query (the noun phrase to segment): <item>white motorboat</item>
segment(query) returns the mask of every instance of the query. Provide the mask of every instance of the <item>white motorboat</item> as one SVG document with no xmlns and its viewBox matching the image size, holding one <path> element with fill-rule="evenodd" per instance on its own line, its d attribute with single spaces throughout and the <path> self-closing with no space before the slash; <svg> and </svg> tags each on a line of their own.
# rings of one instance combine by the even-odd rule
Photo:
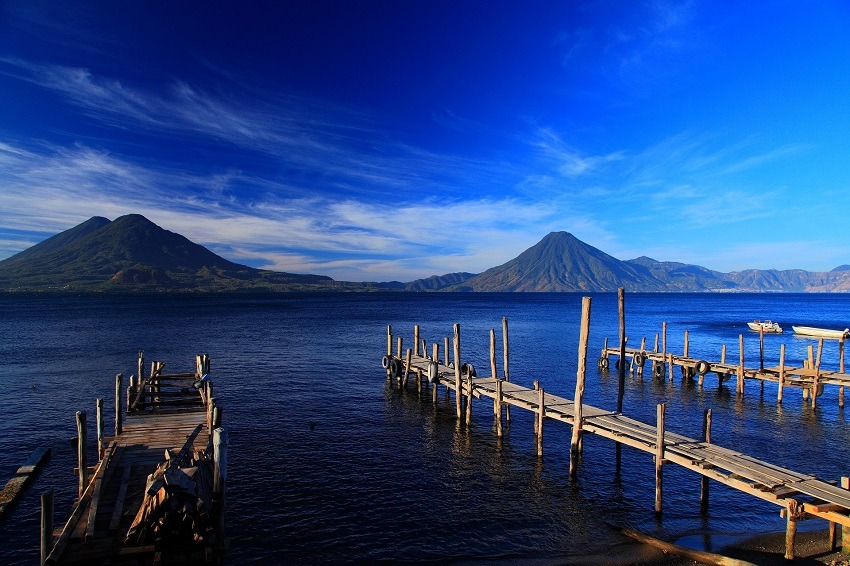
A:
<svg viewBox="0 0 850 566">
<path fill-rule="evenodd" d="M 763 331 L 765 333 L 780 333 L 783 331 L 779 324 L 770 320 L 760 321 L 756 321 L 748 323 L 749 328 L 757 332 Z"/>
</svg>

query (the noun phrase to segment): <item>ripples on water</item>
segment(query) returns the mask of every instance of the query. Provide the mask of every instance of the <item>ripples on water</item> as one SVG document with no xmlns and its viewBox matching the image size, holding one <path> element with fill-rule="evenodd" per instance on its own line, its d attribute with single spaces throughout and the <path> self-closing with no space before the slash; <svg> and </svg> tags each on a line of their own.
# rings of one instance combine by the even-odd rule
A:
<svg viewBox="0 0 850 566">
<path fill-rule="evenodd" d="M 429 393 L 400 392 L 388 387 L 380 366 L 388 323 L 411 344 L 413 324 L 421 324 L 423 338 L 441 343 L 455 321 L 461 323 L 463 359 L 488 369 L 489 328 L 495 327 L 501 345 L 501 316 L 510 319 L 512 380 L 527 385 L 538 378 L 548 392 L 574 397 L 581 296 L 569 294 L 356 294 L 194 299 L 18 298 L 0 300 L 0 393 L 6 419 L 0 441 L 0 481 L 6 480 L 37 445 L 52 447 L 52 460 L 0 529 L 0 558 L 6 565 L 36 561 L 39 522 L 38 493 L 56 489 L 56 521 L 63 520 L 74 499 L 74 410 L 94 411 L 94 398 L 105 397 L 108 415 L 115 373 L 133 374 L 136 352 L 143 347 L 148 360 L 165 360 L 167 371 L 192 371 L 194 353 L 209 352 L 216 386 L 231 440 L 228 503 L 230 562 L 301 563 L 367 561 L 420 561 L 576 557 L 600 553 L 623 541 L 605 528 L 605 521 L 627 525 L 662 537 L 695 540 L 722 533 L 741 534 L 784 529 L 777 509 L 712 482 L 710 516 L 699 515 L 699 478 L 672 465 L 665 468 L 665 512 L 662 522 L 654 519 L 654 467 L 651 456 L 624 447 L 621 475 L 615 475 L 613 442 L 587 435 L 577 485 L 567 481 L 569 426 L 546 422 L 543 459 L 537 459 L 530 412 L 514 409 L 512 424 L 501 442 L 494 435 L 491 402 L 473 402 L 473 427 L 458 429 L 453 402 L 441 391 L 435 407 Z M 721 387 L 710 373 L 702 390 L 692 384 L 629 378 L 624 411 L 640 420 L 654 423 L 656 402 L 667 402 L 667 427 L 673 431 L 698 438 L 704 408 L 713 408 L 713 441 L 829 480 L 845 474 L 850 432 L 832 387 L 819 400 L 817 414 L 802 403 L 799 389 L 787 389 L 783 407 L 776 406 L 776 385 L 748 383 L 745 399 L 736 398 L 733 380 Z M 847 295 L 648 295 L 627 295 L 627 329 L 633 346 L 645 335 L 650 348 L 663 320 L 668 322 L 668 351 L 682 352 L 684 330 L 690 330 L 690 355 L 716 361 L 723 343 L 728 346 L 727 359 L 738 360 L 738 334 L 745 333 L 747 366 L 758 360 L 758 337 L 747 329 L 746 321 L 768 318 L 779 321 L 790 333 L 765 337 L 766 363 L 775 365 L 781 342 L 787 345 L 789 363 L 800 363 L 813 341 L 792 337 L 790 324 L 843 328 L 850 320 Z M 602 409 L 616 406 L 617 376 L 598 374 L 594 364 L 606 335 L 614 345 L 618 330 L 616 294 L 594 295 L 586 401 Z M 836 366 L 837 344 L 826 342 L 824 367 Z"/>
</svg>

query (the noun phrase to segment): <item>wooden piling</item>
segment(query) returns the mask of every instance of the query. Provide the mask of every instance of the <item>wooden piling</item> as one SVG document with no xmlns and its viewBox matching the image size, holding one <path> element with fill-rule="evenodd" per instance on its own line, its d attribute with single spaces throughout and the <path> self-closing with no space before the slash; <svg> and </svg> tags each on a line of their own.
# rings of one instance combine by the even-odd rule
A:
<svg viewBox="0 0 850 566">
<path fill-rule="evenodd" d="M 450 345 L 450 341 L 449 337 L 444 337 L 444 343 L 445 361 L 445 365 L 448 366 L 450 365 L 450 358 L 451 352 Z"/>
<path fill-rule="evenodd" d="M 842 337 L 838 342 L 838 373 L 844 373 L 844 338 Z M 844 408 L 844 387 L 843 385 L 838 388 L 838 407 L 842 409 Z"/>
<path fill-rule="evenodd" d="M 538 402 L 537 427 L 537 453 L 538 457 L 542 457 L 543 453 L 543 427 L 545 416 L 545 395 L 543 387 L 538 387 Z"/>
<path fill-rule="evenodd" d="M 503 374 L 505 382 L 510 382 L 509 363 L 509 342 L 508 321 L 507 317 L 503 317 L 502 321 L 503 343 Z M 510 423 L 511 415 L 510 405 L 505 405 L 505 419 L 507 423 Z"/>
<path fill-rule="evenodd" d="M 78 497 L 82 497 L 88 482 L 87 451 L 87 415 L 85 411 L 76 411 L 77 438 L 78 468 Z"/>
<path fill-rule="evenodd" d="M 795 560 L 794 551 L 797 523 L 802 517 L 803 506 L 794 499 L 789 499 L 787 503 L 786 512 L 786 539 L 785 560 Z"/>
<path fill-rule="evenodd" d="M 655 466 L 655 478 L 656 482 L 655 497 L 655 510 L 656 514 L 662 514 L 663 474 L 663 469 L 665 445 L 664 437 L 665 429 L 665 418 L 666 404 L 661 403 L 657 405 L 657 422 L 656 443 Z"/>
<path fill-rule="evenodd" d="M 414 325 L 414 350 L 413 354 L 419 356 L 419 350 L 420 330 L 419 325 Z"/>
<path fill-rule="evenodd" d="M 454 349 L 455 377 L 456 409 L 457 419 L 461 420 L 463 416 L 462 411 L 462 398 L 461 379 L 460 356 L 460 325 L 456 322 L 453 327 L 454 335 L 453 347 Z"/>
<path fill-rule="evenodd" d="M 114 399 L 115 405 L 115 411 L 114 416 L 115 420 L 114 427 L 114 433 L 116 437 L 122 433 L 122 413 L 121 400 L 123 389 L 123 373 L 117 373 L 115 380 L 115 395 Z"/>
<path fill-rule="evenodd" d="M 841 545 L 843 554 L 850 554 L 850 527 L 842 526 L 841 529 Z M 846 490 L 850 490 L 850 477 L 840 477 L 840 487 Z"/>
<path fill-rule="evenodd" d="M 737 368 L 737 386 L 736 391 L 738 395 L 743 395 L 745 387 L 744 386 L 744 339 L 743 334 L 739 334 L 739 364 Z"/>
<path fill-rule="evenodd" d="M 497 378 L 496 385 L 496 393 L 494 399 L 494 413 L 496 417 L 497 435 L 500 439 L 503 435 L 502 422 L 502 413 L 501 409 L 503 389 L 503 380 Z"/>
<path fill-rule="evenodd" d="M 407 387 L 408 379 L 411 367 L 412 355 L 412 351 L 409 347 L 406 352 L 405 365 L 402 381 L 402 387 L 405 388 Z"/>
<path fill-rule="evenodd" d="M 764 369 L 764 326 L 759 324 L 759 340 L 760 362 L 759 368 L 762 372 Z"/>
<path fill-rule="evenodd" d="M 622 413 L 623 409 L 623 403 L 625 383 L 625 362 L 626 358 L 625 354 L 626 344 L 625 311 L 625 289 L 621 287 L 618 291 L 619 330 L 619 337 L 620 341 L 619 348 L 619 375 L 617 406 L 616 413 Z"/>
<path fill-rule="evenodd" d="M 815 364 L 815 372 L 813 380 L 812 397 L 812 409 L 816 411 L 817 405 L 817 401 L 819 390 L 820 367 L 823 348 L 823 338 L 820 338 L 818 342 L 817 358 Z"/>
<path fill-rule="evenodd" d="M 104 425 L 103 416 L 104 400 L 101 398 L 96 398 L 96 421 L 97 457 L 99 461 L 103 452 L 104 444 Z"/>
<path fill-rule="evenodd" d="M 709 500 L 709 478 L 705 476 L 701 476 L 700 508 L 702 514 L 706 514 L 708 510 Z M 711 441 L 712 410 L 708 408 L 704 412 L 702 441 L 710 445 Z"/>
<path fill-rule="evenodd" d="M 786 346 L 784 343 L 780 345 L 780 354 L 779 377 L 778 386 L 777 401 L 778 405 L 782 403 L 783 395 L 783 391 L 785 379 L 785 366 Z"/>
<path fill-rule="evenodd" d="M 653 351 L 656 353 L 658 352 L 659 342 L 659 335 L 657 332 L 655 335 L 654 347 Z"/>
<path fill-rule="evenodd" d="M 387 345 L 386 352 L 387 356 L 392 356 L 393 337 L 392 334 L 392 326 L 388 324 L 387 329 Z M 388 381 L 392 379 L 392 370 L 388 367 L 386 371 Z"/>
<path fill-rule="evenodd" d="M 569 473 L 571 478 L 575 479 L 577 475 L 579 448 L 582 432 L 582 407 L 585 382 L 587 355 L 587 348 L 590 322 L 591 304 L 591 297 L 582 297 L 582 313 L 578 352 L 578 361 L 577 380 L 574 401 L 574 414 L 572 434 L 570 449 L 570 466 Z"/>
<path fill-rule="evenodd" d="M 396 352 L 397 352 L 396 356 L 401 359 L 403 351 L 403 337 L 399 336 L 396 340 L 397 344 Z"/>
<path fill-rule="evenodd" d="M 663 359 L 666 360 L 667 358 L 667 323 L 665 320 L 662 324 L 662 349 Z"/>
<path fill-rule="evenodd" d="M 725 364 L 726 363 L 726 359 L 727 347 L 724 343 L 721 349 L 721 364 Z"/>
<path fill-rule="evenodd" d="M 53 543 L 53 533 L 54 529 L 53 525 L 54 509 L 54 494 L 53 489 L 41 494 L 41 518 L 40 541 L 40 564 L 44 565 L 52 549 Z"/>
<path fill-rule="evenodd" d="M 533 424 L 534 430 L 534 435 L 537 436 L 539 431 L 538 426 L 539 428 L 539 419 L 537 414 L 535 412 Z M 538 391 L 540 387 L 538 380 L 533 380 L 533 390 Z"/>
<path fill-rule="evenodd" d="M 213 491 L 215 495 L 219 526 L 220 533 L 224 531 L 224 520 L 225 494 L 227 475 L 227 455 L 228 437 L 227 432 L 223 427 L 219 427 L 213 430 L 213 452 L 214 462 Z"/>
</svg>

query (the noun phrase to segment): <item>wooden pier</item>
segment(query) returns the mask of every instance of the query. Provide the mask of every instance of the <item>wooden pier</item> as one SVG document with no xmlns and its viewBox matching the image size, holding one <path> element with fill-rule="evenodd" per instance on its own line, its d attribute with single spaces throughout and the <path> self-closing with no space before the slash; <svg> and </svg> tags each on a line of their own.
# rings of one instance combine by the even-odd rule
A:
<svg viewBox="0 0 850 566">
<path fill-rule="evenodd" d="M 850 378 L 845 369 L 845 339 L 838 339 L 838 351 L 837 370 L 827 370 L 822 367 L 823 348 L 824 338 L 818 339 L 816 351 L 814 345 L 809 345 L 807 358 L 798 366 L 786 364 L 785 345 L 781 344 L 778 365 L 765 366 L 764 355 L 764 332 L 759 333 L 760 350 L 759 367 L 745 367 L 744 335 L 739 335 L 737 363 L 727 363 L 727 348 L 723 345 L 718 362 L 689 356 L 689 333 L 685 330 L 683 354 L 679 355 L 667 351 L 667 326 L 664 322 L 662 329 L 661 350 L 657 334 L 652 350 L 646 349 L 646 339 L 641 340 L 641 348 L 609 347 L 606 339 L 598 361 L 598 368 L 606 372 L 611 367 L 610 358 L 615 357 L 615 368 L 619 369 L 620 360 L 625 360 L 628 372 L 639 376 L 645 374 L 645 368 L 649 368 L 654 378 L 662 379 L 669 375 L 672 381 L 675 368 L 679 368 L 684 379 L 697 378 L 699 387 L 703 385 L 706 374 L 714 373 L 720 384 L 735 376 L 737 394 L 744 394 L 744 380 L 778 383 L 777 402 L 782 403 L 785 386 L 802 389 L 804 399 L 810 399 L 813 408 L 817 408 L 817 399 L 823 392 L 826 386 L 838 386 L 838 407 L 844 407 L 844 387 L 850 385 Z M 620 345 L 624 345 L 628 340 L 623 340 Z"/>
<path fill-rule="evenodd" d="M 226 432 L 221 426 L 221 411 L 213 395 L 208 355 L 197 355 L 195 372 L 166 374 L 162 362 L 154 361 L 147 376 L 143 355 L 140 351 L 137 374 L 130 377 L 128 387 L 124 391 L 122 374 L 116 375 L 114 434 L 106 437 L 104 430 L 103 399 L 96 401 L 96 446 L 90 466 L 87 418 L 86 412 L 77 412 L 78 496 L 66 522 L 54 531 L 52 491 L 42 495 L 41 564 L 107 564 L 217 563 L 221 561 L 226 543 L 224 532 L 224 486 L 226 479 Z M 121 406 L 126 394 L 125 414 Z"/>
<path fill-rule="evenodd" d="M 444 338 L 444 354 L 440 357 L 440 342 L 431 342 L 431 352 L 427 352 L 427 342 L 420 339 L 418 326 L 414 327 L 413 348 L 403 350 L 403 338 L 393 335 L 391 325 L 387 331 L 387 351 L 382 360 L 388 379 L 405 389 L 413 376 L 418 390 L 430 386 L 435 402 L 439 385 L 455 395 L 457 418 L 461 424 L 469 424 L 472 416 L 471 406 L 474 399 L 492 398 L 497 436 L 503 435 L 503 414 L 510 420 L 510 406 L 533 412 L 538 456 L 542 454 L 544 428 L 547 422 L 561 422 L 571 425 L 570 476 L 576 477 L 583 434 L 592 433 L 653 455 L 656 469 L 655 512 L 661 514 L 663 499 L 663 466 L 674 463 L 702 476 L 700 495 L 702 511 L 708 509 L 709 479 L 722 483 L 746 494 L 777 505 L 786 519 L 786 558 L 793 558 L 797 521 L 818 517 L 829 522 L 831 542 L 836 547 L 836 526 L 841 525 L 842 548 L 850 553 L 850 479 L 842 478 L 839 486 L 808 474 L 781 467 L 711 442 L 711 410 L 705 411 L 703 439 L 694 439 L 667 430 L 665 404 L 658 404 L 656 424 L 644 423 L 620 413 L 583 404 L 591 299 L 585 296 L 583 303 L 575 398 L 571 399 L 546 393 L 542 384 L 535 382 L 534 389 L 510 382 L 509 362 L 508 321 L 503 318 L 503 372 L 498 374 L 495 330 L 490 331 L 489 375 L 478 376 L 474 367 L 461 361 L 460 326 L 454 324 L 451 357 L 449 353 L 449 338 Z"/>
</svg>

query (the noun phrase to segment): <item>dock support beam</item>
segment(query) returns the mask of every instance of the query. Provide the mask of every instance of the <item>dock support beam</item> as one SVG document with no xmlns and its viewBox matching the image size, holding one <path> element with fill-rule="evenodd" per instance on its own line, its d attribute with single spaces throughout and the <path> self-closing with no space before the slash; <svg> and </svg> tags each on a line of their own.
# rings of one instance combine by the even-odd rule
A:
<svg viewBox="0 0 850 566">
<path fill-rule="evenodd" d="M 850 527 L 845 526 L 841 526 L 841 541 L 842 553 L 846 555 L 850 553 Z M 850 477 L 840 477 L 840 487 L 846 490 L 850 490 Z"/>
<path fill-rule="evenodd" d="M 507 317 L 503 317 L 502 321 L 503 341 L 503 374 L 505 382 L 510 382 L 509 363 L 509 342 L 508 321 Z M 510 405 L 505 405 L 505 417 L 506 423 L 510 423 L 511 417 Z"/>
<path fill-rule="evenodd" d="M 619 370 L 618 374 L 619 380 L 618 384 L 617 413 L 622 413 L 623 409 L 623 402 L 625 382 L 625 362 L 626 358 L 625 354 L 626 344 L 625 313 L 625 288 L 618 288 L 619 333 Z"/>
<path fill-rule="evenodd" d="M 700 508 L 702 514 L 707 514 L 709 503 L 709 478 L 705 476 L 701 476 Z M 709 408 L 704 410 L 703 433 L 703 442 L 710 444 L 711 440 L 712 410 Z"/>
<path fill-rule="evenodd" d="M 52 549 L 53 543 L 53 527 L 54 505 L 54 494 L 53 489 L 41 494 L 41 520 L 40 543 L 40 564 L 44 565 Z"/>
<path fill-rule="evenodd" d="M 538 385 L 538 402 L 537 427 L 537 453 L 538 457 L 542 457 L 543 453 L 543 427 L 545 416 L 545 396 L 544 389 Z"/>
<path fill-rule="evenodd" d="M 85 411 L 76 411 L 77 438 L 78 466 L 78 497 L 82 497 L 88 482 L 87 451 L 87 415 Z"/>
<path fill-rule="evenodd" d="M 582 314 L 578 352 L 578 361 L 577 380 L 574 401 L 574 414 L 570 452 L 570 467 L 569 472 L 572 479 L 576 479 L 578 466 L 579 448 L 581 443 L 583 410 L 582 406 L 585 383 L 587 356 L 587 350 L 591 308 L 591 297 L 582 297 Z"/>
<path fill-rule="evenodd" d="M 777 403 L 780 404 L 782 403 L 783 395 L 783 390 L 785 379 L 785 366 L 786 346 L 784 343 L 780 345 L 780 366 L 778 387 L 777 398 Z"/>
<path fill-rule="evenodd" d="M 657 425 L 656 444 L 655 467 L 655 479 L 656 483 L 655 494 L 655 511 L 658 516 L 662 513 L 662 502 L 663 486 L 662 482 L 665 445 L 664 441 L 666 405 L 663 403 L 657 405 Z"/>
<path fill-rule="evenodd" d="M 744 339 L 743 334 L 739 334 L 739 364 L 737 370 L 737 384 L 736 391 L 738 395 L 744 395 Z"/>
<path fill-rule="evenodd" d="M 123 388 L 123 373 L 117 373 L 115 380 L 115 411 L 114 418 L 115 416 L 114 433 L 117 438 L 122 432 L 122 408 L 121 403 Z"/>
<path fill-rule="evenodd" d="M 104 448 L 104 423 L 103 416 L 104 400 L 101 398 L 96 398 L 96 427 L 97 449 L 97 456 L 99 461 Z"/>
<path fill-rule="evenodd" d="M 454 353 L 454 359 L 456 403 L 456 410 L 457 418 L 459 421 L 463 418 L 462 407 L 462 395 L 460 357 L 460 325 L 456 322 L 453 327 L 454 337 L 453 343 Z"/>
<path fill-rule="evenodd" d="M 784 559 L 789 560 L 794 560 L 794 550 L 797 526 L 797 522 L 802 518 L 803 512 L 803 506 L 794 499 L 789 499 L 787 503 L 786 512 L 786 546 Z"/>
</svg>

